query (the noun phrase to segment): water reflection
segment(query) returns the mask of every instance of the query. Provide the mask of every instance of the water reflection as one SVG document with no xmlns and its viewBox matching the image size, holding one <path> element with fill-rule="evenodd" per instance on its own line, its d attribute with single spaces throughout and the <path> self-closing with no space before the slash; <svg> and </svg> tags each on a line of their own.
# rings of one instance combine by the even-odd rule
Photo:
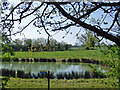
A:
<svg viewBox="0 0 120 90">
<path fill-rule="evenodd" d="M 92 70 L 88 65 L 87 63 L 78 63 L 64 62 L 3 62 L 1 66 L 0 64 L 0 69 L 2 68 L 12 70 L 22 70 L 26 73 L 30 73 L 28 72 L 34 73 L 38 73 L 41 71 L 39 70 L 44 70 L 52 72 L 56 73 L 54 74 L 61 73 L 65 73 L 63 72 L 69 73 L 73 71 L 76 72 L 81 72 L 85 73 L 83 72 L 88 71 L 90 72 Z M 101 68 L 105 70 L 109 69 L 108 68 L 103 67 L 99 65 L 98 64 L 98 69 L 102 69 Z"/>
</svg>

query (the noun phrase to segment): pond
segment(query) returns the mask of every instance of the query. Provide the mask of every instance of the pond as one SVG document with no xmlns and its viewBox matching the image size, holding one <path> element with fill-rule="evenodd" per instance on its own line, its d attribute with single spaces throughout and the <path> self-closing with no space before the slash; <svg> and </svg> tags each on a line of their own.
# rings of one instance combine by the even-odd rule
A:
<svg viewBox="0 0 120 90">
<path fill-rule="evenodd" d="M 92 70 L 88 65 L 87 63 L 81 63 L 65 62 L 2 62 L 0 66 L 0 69 L 6 69 L 18 71 L 16 70 L 22 70 L 26 73 L 30 73 L 28 72 L 36 74 L 40 72 L 42 70 L 53 72 L 54 74 L 61 73 L 71 73 L 72 71 L 76 72 L 80 72 L 85 73 L 83 72 L 87 71 L 91 72 Z M 102 73 L 103 72 L 108 70 L 108 67 L 100 66 L 102 65 L 97 65 L 97 66 L 98 69 L 102 69 Z M 93 64 L 92 64 L 90 65 L 95 65 Z"/>
</svg>

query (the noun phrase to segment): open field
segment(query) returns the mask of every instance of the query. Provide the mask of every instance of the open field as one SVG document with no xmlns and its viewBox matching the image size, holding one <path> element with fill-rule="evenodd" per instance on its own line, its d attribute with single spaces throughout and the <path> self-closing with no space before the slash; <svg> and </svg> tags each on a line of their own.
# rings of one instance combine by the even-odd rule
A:
<svg viewBox="0 0 120 90">
<path fill-rule="evenodd" d="M 98 50 L 85 50 L 83 51 L 62 51 L 48 52 L 15 52 L 15 57 L 18 58 L 55 58 L 56 60 L 59 59 L 67 59 L 71 58 L 71 59 L 75 58 L 82 59 L 80 58 L 92 59 L 101 60 L 99 61 L 109 60 L 110 58 L 110 56 L 108 57 L 103 54 L 103 53 Z"/>
<path fill-rule="evenodd" d="M 116 79 L 113 81 L 113 80 L 109 78 L 105 78 L 103 79 L 76 79 L 68 80 L 58 79 L 60 80 L 56 79 L 50 79 L 50 88 L 116 88 L 119 86 L 114 84 L 117 82 L 119 81 Z M 7 88 L 47 88 L 48 86 L 48 80 L 46 79 L 26 79 L 14 78 L 10 78 L 10 79 L 7 84 L 6 87 Z"/>
</svg>

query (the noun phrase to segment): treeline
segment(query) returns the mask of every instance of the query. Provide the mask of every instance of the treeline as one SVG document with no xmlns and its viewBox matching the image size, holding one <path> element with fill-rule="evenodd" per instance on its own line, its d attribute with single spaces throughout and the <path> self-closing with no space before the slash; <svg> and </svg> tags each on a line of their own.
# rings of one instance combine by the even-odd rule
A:
<svg viewBox="0 0 120 90">
<path fill-rule="evenodd" d="M 36 39 L 25 39 L 23 40 L 19 39 L 15 39 L 12 43 L 12 47 L 14 51 L 30 51 L 34 52 L 47 51 L 61 51 L 70 50 L 72 46 L 71 44 L 68 44 L 64 42 L 59 42 L 52 38 L 49 40 L 49 44 L 48 41 L 48 40 L 43 38 L 40 38 Z"/>
</svg>

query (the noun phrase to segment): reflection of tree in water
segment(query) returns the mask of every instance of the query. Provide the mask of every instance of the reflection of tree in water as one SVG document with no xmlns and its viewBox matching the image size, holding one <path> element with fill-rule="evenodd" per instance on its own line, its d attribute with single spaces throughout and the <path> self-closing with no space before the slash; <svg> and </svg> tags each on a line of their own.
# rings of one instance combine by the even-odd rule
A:
<svg viewBox="0 0 120 90">
<path fill-rule="evenodd" d="M 57 63 L 53 62 L 43 62 L 31 63 L 27 62 L 23 63 L 22 62 L 18 63 L 14 62 L 13 63 L 3 62 L 2 65 L 1 69 L 2 68 L 3 68 L 11 70 L 22 70 L 26 72 L 24 73 L 29 73 L 29 72 L 33 73 L 37 73 L 41 71 L 39 70 L 44 70 L 48 71 L 48 70 L 52 72 L 57 73 L 64 72 L 62 73 L 67 72 L 69 73 L 73 71 L 76 72 L 84 72 L 88 70 L 89 72 L 90 70 L 90 69 L 88 65 L 83 63 L 81 64 L 70 63 L 66 63 L 56 62 Z"/>
</svg>

